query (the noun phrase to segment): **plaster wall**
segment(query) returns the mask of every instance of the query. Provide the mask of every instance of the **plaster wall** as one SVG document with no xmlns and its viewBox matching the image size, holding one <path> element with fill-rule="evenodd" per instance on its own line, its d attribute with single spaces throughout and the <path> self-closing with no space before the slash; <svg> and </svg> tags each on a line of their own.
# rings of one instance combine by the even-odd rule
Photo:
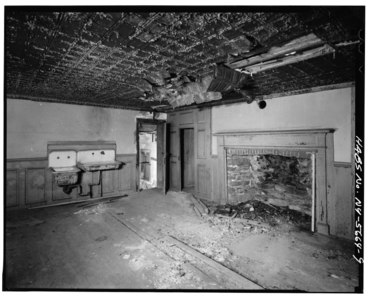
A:
<svg viewBox="0 0 369 296">
<path fill-rule="evenodd" d="M 6 158 L 22 158 L 47 157 L 47 141 L 116 141 L 117 145 L 117 154 L 136 154 L 135 137 L 136 122 L 135 117 L 140 113 L 136 111 L 64 104 L 37 102 L 24 100 L 8 99 L 6 114 L 7 118 L 6 125 Z"/>
<path fill-rule="evenodd" d="M 351 104 L 353 88 L 349 88 L 337 89 L 298 95 L 276 98 L 266 101 L 267 105 L 265 109 L 260 109 L 255 102 L 250 104 L 242 103 L 224 106 L 213 107 L 212 112 L 212 133 L 223 131 L 240 130 L 267 130 L 290 129 L 331 128 L 335 128 L 334 139 L 334 161 L 339 162 L 351 162 Z M 217 154 L 216 139 L 217 138 L 213 137 L 212 144 L 212 154 Z"/>
</svg>

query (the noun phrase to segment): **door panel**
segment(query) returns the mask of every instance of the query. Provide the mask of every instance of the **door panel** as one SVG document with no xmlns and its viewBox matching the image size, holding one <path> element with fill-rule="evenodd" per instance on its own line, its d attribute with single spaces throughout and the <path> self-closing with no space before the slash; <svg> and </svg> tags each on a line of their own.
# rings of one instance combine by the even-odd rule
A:
<svg viewBox="0 0 369 296">
<path fill-rule="evenodd" d="M 171 123 L 170 130 L 170 153 L 169 157 L 170 161 L 170 188 L 177 191 L 181 190 L 180 177 L 178 166 L 179 166 L 179 158 L 180 160 L 179 153 L 179 132 L 177 132 L 177 128 L 175 128 Z"/>
<path fill-rule="evenodd" d="M 165 146 L 164 139 L 164 124 L 158 124 L 157 129 L 157 187 L 159 188 L 163 188 L 164 182 L 164 174 L 163 176 L 164 170 L 164 144 Z"/>
<path fill-rule="evenodd" d="M 183 183 L 183 187 L 191 187 L 195 185 L 194 170 L 194 130 L 192 129 L 183 129 Z"/>
<path fill-rule="evenodd" d="M 163 170 L 163 193 L 166 194 L 169 189 L 170 183 L 170 124 L 168 123 L 163 123 L 164 144 L 163 163 L 164 161 Z"/>
<path fill-rule="evenodd" d="M 202 159 L 206 158 L 206 131 L 204 130 L 198 130 L 197 133 L 197 157 L 198 159 Z"/>
<path fill-rule="evenodd" d="M 41 202 L 45 202 L 46 201 L 45 196 L 45 168 L 31 168 L 26 170 L 26 203 L 29 204 Z"/>
<path fill-rule="evenodd" d="M 170 125 L 164 122 L 157 125 L 157 187 L 163 189 L 163 193 L 166 194 L 169 188 L 170 182 L 169 178 L 170 164 L 169 156 L 170 146 Z"/>
<path fill-rule="evenodd" d="M 210 109 L 205 109 L 201 111 L 199 110 L 197 114 L 197 119 L 195 127 L 195 147 L 196 157 L 195 161 L 196 165 L 196 188 L 195 188 L 197 196 L 207 199 L 211 199 L 212 183 L 212 174 L 210 168 L 211 168 L 210 157 L 210 148 L 211 144 L 210 140 L 211 130 L 211 114 Z"/>
</svg>

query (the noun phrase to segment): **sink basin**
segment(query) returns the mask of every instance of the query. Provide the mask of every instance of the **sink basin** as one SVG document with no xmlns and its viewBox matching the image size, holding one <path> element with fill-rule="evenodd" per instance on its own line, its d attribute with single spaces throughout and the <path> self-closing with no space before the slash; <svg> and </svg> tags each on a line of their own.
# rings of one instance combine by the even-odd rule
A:
<svg viewBox="0 0 369 296">
<path fill-rule="evenodd" d="M 80 169 L 76 167 L 65 167 L 53 168 L 52 166 L 53 175 L 58 186 L 73 185 L 77 183 L 78 181 L 78 174 L 80 171 Z"/>
<path fill-rule="evenodd" d="M 49 153 L 48 158 L 48 165 L 51 170 L 57 185 L 60 186 L 64 186 L 73 185 L 77 184 L 78 180 L 80 169 L 76 167 L 76 163 L 77 155 L 76 151 L 72 150 L 54 150 Z"/>
<path fill-rule="evenodd" d="M 69 173 L 75 172 L 79 172 L 80 170 L 79 168 L 75 167 L 54 167 L 50 168 L 56 173 L 65 172 L 71 172 Z"/>
<path fill-rule="evenodd" d="M 90 162 L 80 163 L 82 162 L 77 163 L 78 168 L 79 168 L 84 171 L 88 172 L 104 170 L 118 169 L 123 163 L 120 161 L 108 161 L 106 162 Z"/>
</svg>

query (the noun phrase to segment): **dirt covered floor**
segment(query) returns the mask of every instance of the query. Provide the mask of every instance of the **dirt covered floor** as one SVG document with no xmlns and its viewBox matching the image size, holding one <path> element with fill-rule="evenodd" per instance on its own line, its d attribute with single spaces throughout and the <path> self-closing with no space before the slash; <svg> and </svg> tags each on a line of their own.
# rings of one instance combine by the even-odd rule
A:
<svg viewBox="0 0 369 296">
<path fill-rule="evenodd" d="M 272 221 L 263 216 L 260 204 L 242 204 L 237 209 L 217 206 L 207 203 L 211 213 L 200 216 L 194 210 L 190 194 L 170 192 L 165 196 L 154 188 L 122 197 L 47 208 L 10 212 L 6 215 L 4 288 L 11 289 L 160 289 L 253 290 L 257 289 L 306 291 L 311 292 L 353 292 L 358 284 L 358 265 L 352 257 L 354 243 L 311 233 L 306 230 L 306 221 L 298 224 L 294 212 L 279 219 L 273 209 L 263 209 L 274 212 Z"/>
</svg>

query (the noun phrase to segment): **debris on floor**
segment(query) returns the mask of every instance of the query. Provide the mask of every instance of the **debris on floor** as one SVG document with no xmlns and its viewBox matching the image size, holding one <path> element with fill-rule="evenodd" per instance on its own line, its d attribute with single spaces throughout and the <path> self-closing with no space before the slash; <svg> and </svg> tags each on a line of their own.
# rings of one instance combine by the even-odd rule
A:
<svg viewBox="0 0 369 296">
<path fill-rule="evenodd" d="M 104 213 L 106 211 L 107 207 L 105 204 L 101 203 L 98 204 L 94 204 L 93 206 L 81 209 L 73 213 L 78 215 L 80 214 L 85 215 L 103 214 L 101 213 Z"/>
<path fill-rule="evenodd" d="M 226 268 L 268 290 L 293 290 L 313 292 L 353 292 L 359 284 L 358 265 L 352 257 L 353 243 L 311 232 L 302 227 L 310 218 L 301 213 L 252 201 L 235 205 L 219 205 L 200 199 L 209 210 L 209 214 L 203 214 L 200 219 L 191 208 L 194 203 L 186 192 L 171 192 L 164 196 L 160 191 L 148 190 L 130 195 L 130 199 L 120 199 L 113 203 L 102 203 L 88 207 L 74 205 L 37 210 L 27 211 L 24 219 L 20 219 L 23 227 L 9 228 L 18 220 L 8 216 L 6 224 L 7 237 L 6 252 L 7 263 L 6 278 L 10 286 L 19 288 L 38 287 L 50 288 L 61 287 L 69 288 L 84 287 L 91 281 L 89 288 L 108 287 L 131 288 L 180 289 L 236 289 L 237 285 L 230 281 L 228 276 L 212 274 L 212 268 L 206 262 Z M 39 224 L 30 231 L 24 220 L 34 217 L 46 223 Z M 168 237 L 174 238 L 192 249 L 189 253 L 180 248 L 178 244 L 171 242 Z M 199 259 L 189 254 L 198 252 Z M 31 273 L 27 266 L 34 266 Z M 120 277 L 122 271 L 125 275 L 124 279 Z M 46 266 L 50 272 L 44 272 Z M 200 260 L 201 255 L 207 257 Z"/>
<path fill-rule="evenodd" d="M 289 224 L 300 228 L 309 230 L 311 223 L 311 218 L 309 215 L 302 213 L 298 211 L 292 210 L 287 207 L 281 207 L 267 204 L 257 200 L 252 200 L 247 202 L 243 202 L 235 205 L 228 205 L 230 204 L 212 206 L 210 211 L 218 216 L 222 216 L 231 217 L 232 219 L 236 218 L 247 219 L 259 222 L 265 223 L 271 226 L 277 226 L 281 224 Z"/>
<path fill-rule="evenodd" d="M 154 180 L 151 182 L 147 180 L 141 179 L 140 180 L 140 190 L 144 190 L 154 188 L 156 187 L 156 181 Z"/>
<path fill-rule="evenodd" d="M 201 217 L 205 214 L 207 214 L 209 213 L 209 209 L 208 208 L 200 199 L 196 198 L 193 194 L 189 193 L 187 195 L 189 199 L 192 203 L 191 205 L 192 205 L 195 212 L 199 217 Z"/>
</svg>

